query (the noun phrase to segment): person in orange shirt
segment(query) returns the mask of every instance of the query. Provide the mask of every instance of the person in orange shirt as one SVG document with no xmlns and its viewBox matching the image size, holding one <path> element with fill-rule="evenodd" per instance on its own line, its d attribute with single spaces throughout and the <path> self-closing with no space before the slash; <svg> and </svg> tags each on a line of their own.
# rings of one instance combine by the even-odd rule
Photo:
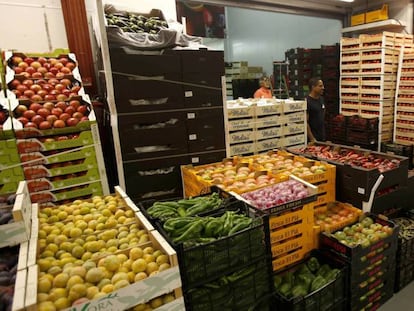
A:
<svg viewBox="0 0 414 311">
<path fill-rule="evenodd" d="M 273 97 L 270 79 L 267 77 L 262 77 L 259 82 L 260 87 L 254 94 L 254 98 L 271 98 Z"/>
</svg>

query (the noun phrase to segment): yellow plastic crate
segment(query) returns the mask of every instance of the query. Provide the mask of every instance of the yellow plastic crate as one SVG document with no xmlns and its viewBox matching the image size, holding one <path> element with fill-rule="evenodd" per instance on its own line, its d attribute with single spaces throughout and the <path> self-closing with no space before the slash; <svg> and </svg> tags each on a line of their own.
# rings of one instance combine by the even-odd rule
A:
<svg viewBox="0 0 414 311">
<path fill-rule="evenodd" d="M 370 11 L 365 14 L 365 22 L 367 23 L 379 21 L 388 19 L 388 6 L 387 4 L 383 4 L 382 8 L 378 10 L 376 10 Z"/>
<path fill-rule="evenodd" d="M 351 16 L 351 26 L 355 26 L 360 25 L 365 23 L 365 19 L 366 19 L 365 13 L 359 13 L 361 14 L 356 14 Z"/>
</svg>

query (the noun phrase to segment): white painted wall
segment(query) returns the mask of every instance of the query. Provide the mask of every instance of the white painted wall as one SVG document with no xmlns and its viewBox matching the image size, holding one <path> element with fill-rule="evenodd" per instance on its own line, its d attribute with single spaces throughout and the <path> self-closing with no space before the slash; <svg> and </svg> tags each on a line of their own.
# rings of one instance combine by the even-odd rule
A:
<svg viewBox="0 0 414 311">
<path fill-rule="evenodd" d="M 226 45 L 225 61 L 237 61 L 244 60 L 248 61 L 250 66 L 262 66 L 268 75 L 272 73 L 273 61 L 284 60 L 286 50 L 297 47 L 310 48 L 317 48 L 322 45 L 330 45 L 339 42 L 341 34 L 342 23 L 338 20 L 315 17 L 309 17 L 261 11 L 257 11 L 237 8 L 226 8 L 227 28 L 227 39 L 224 44 Z"/>
<path fill-rule="evenodd" d="M 57 48 L 67 48 L 68 46 L 60 0 L 13 0 L 3 1 L 0 1 L 0 12 L 2 13 L 0 19 L 0 49 L 15 49 L 27 52 L 47 52 Z M 49 31 L 49 36 L 46 30 L 46 23 Z"/>
</svg>

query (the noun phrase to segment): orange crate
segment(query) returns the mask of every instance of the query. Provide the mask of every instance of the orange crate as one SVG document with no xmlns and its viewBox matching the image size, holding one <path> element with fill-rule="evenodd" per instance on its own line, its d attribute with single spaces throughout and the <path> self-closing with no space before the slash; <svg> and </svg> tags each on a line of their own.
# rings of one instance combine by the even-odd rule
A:
<svg viewBox="0 0 414 311">
<path fill-rule="evenodd" d="M 301 260 L 309 253 L 311 249 L 307 249 L 305 246 L 304 248 L 298 249 L 291 252 L 285 255 L 272 260 L 272 263 L 273 271 L 279 271 L 284 268 Z"/>
<path fill-rule="evenodd" d="M 313 223 L 313 203 L 309 203 L 304 205 L 297 209 L 278 215 L 273 215 L 269 217 L 269 229 L 274 230 L 291 224 L 300 222 L 305 223 Z"/>
<path fill-rule="evenodd" d="M 279 244 L 286 241 L 287 240 L 300 235 L 303 236 L 307 236 L 309 239 L 310 237 L 313 225 L 313 220 L 312 222 L 306 223 L 301 223 L 296 225 L 292 225 L 285 228 L 273 230 L 270 233 L 270 241 L 271 245 L 275 244 Z"/>
<path fill-rule="evenodd" d="M 277 258 L 287 254 L 293 251 L 298 251 L 304 249 L 311 249 L 312 246 L 309 245 L 310 240 L 309 237 L 305 236 L 298 236 L 300 237 L 295 237 L 285 242 L 278 244 L 273 244 L 271 247 L 272 258 Z"/>
</svg>

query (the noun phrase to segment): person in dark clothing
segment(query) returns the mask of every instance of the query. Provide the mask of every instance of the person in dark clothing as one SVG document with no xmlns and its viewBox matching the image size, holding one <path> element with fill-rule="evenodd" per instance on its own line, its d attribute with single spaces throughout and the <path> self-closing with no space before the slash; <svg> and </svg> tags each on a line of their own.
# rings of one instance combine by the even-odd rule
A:
<svg viewBox="0 0 414 311">
<path fill-rule="evenodd" d="M 324 87 L 323 81 L 319 78 L 311 78 L 309 81 L 309 86 L 310 92 L 306 99 L 307 101 L 307 135 L 309 141 L 326 141 L 325 124 L 325 119 L 324 121 L 325 113 L 325 105 L 323 97 Z"/>
</svg>

